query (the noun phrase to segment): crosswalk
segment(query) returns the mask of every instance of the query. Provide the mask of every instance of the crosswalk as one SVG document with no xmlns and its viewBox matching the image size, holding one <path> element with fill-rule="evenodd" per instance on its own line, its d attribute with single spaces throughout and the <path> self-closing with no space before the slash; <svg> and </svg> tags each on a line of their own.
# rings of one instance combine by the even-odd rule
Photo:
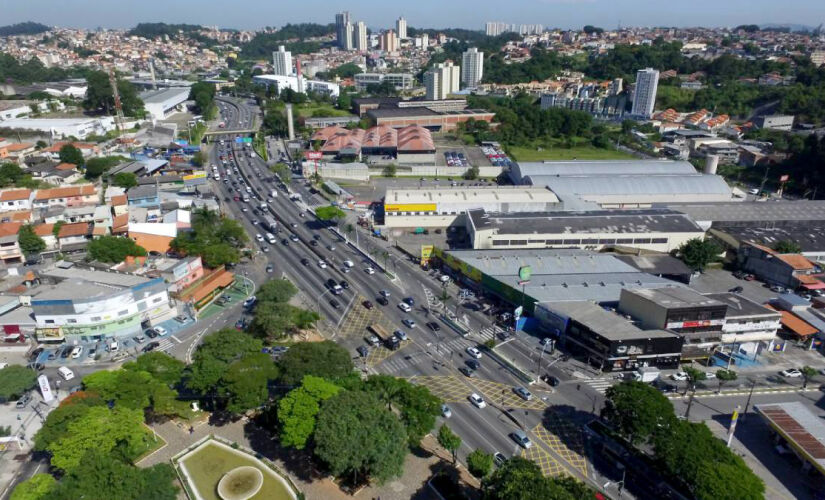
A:
<svg viewBox="0 0 825 500">
<path fill-rule="evenodd" d="M 584 380 L 582 382 L 590 386 L 595 390 L 601 394 L 605 394 L 607 388 L 613 385 L 612 380 L 608 379 L 600 378 L 596 378 L 592 379 Z"/>
<path fill-rule="evenodd" d="M 504 331 L 504 330 L 497 326 L 488 326 L 479 331 L 477 334 L 481 339 L 482 343 L 488 340 L 495 339 L 497 334 Z"/>
<path fill-rule="evenodd" d="M 172 339 L 178 340 L 173 336 L 171 337 L 165 337 L 158 340 L 159 344 L 160 345 L 153 350 L 160 351 L 166 351 L 172 348 L 175 344 Z"/>
<path fill-rule="evenodd" d="M 437 343 L 433 341 L 421 346 L 423 350 L 416 351 L 407 353 L 403 351 L 384 360 L 379 366 L 379 370 L 383 373 L 393 374 L 398 373 L 412 366 L 424 363 L 431 363 L 434 358 L 438 360 L 445 361 L 453 357 L 459 359 L 456 353 L 462 352 L 468 347 L 477 345 L 472 341 L 459 337 Z"/>
</svg>

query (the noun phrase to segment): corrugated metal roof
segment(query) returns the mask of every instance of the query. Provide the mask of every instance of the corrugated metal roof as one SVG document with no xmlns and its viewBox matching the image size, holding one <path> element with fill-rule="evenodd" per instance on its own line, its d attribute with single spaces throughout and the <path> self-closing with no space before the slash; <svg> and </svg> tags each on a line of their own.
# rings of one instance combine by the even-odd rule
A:
<svg viewBox="0 0 825 500">
<path fill-rule="evenodd" d="M 716 195 L 731 198 L 731 191 L 729 187 L 721 177 L 710 175 L 620 175 L 568 176 L 562 177 L 537 175 L 527 177 L 528 183 L 534 185 L 546 185 L 558 195 L 573 194 L 581 196 L 594 195 L 637 195 L 644 196 L 668 194 L 677 195 L 693 194 Z"/>
<path fill-rule="evenodd" d="M 594 161 L 559 161 L 537 162 L 518 162 L 516 167 L 521 177 L 545 175 L 550 176 L 608 175 L 638 174 L 653 175 L 669 175 L 682 174 L 695 175 L 696 171 L 692 164 L 686 161 L 658 160 L 598 160 Z"/>
</svg>

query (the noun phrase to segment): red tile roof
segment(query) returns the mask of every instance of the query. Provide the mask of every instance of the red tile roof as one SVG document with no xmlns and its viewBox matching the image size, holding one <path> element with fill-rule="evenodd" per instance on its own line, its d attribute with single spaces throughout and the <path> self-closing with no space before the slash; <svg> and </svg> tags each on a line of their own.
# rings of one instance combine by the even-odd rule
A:
<svg viewBox="0 0 825 500">
<path fill-rule="evenodd" d="M 35 200 L 45 200 L 59 198 L 67 198 L 71 197 L 92 195 L 96 193 L 96 189 L 94 185 L 90 184 L 84 184 L 82 185 L 49 189 L 38 190 L 35 196 Z"/>
<path fill-rule="evenodd" d="M 7 222 L 5 223 L 0 223 L 0 237 L 4 237 L 17 234 L 22 224 L 21 222 Z"/>
<path fill-rule="evenodd" d="M 75 236 L 88 235 L 90 227 L 89 223 L 80 223 L 66 224 L 61 227 L 58 234 L 58 238 L 62 238 L 66 237 Z"/>
<path fill-rule="evenodd" d="M 27 189 L 12 189 L 0 192 L 0 201 L 7 201 L 28 199 L 31 194 L 31 190 Z"/>
</svg>

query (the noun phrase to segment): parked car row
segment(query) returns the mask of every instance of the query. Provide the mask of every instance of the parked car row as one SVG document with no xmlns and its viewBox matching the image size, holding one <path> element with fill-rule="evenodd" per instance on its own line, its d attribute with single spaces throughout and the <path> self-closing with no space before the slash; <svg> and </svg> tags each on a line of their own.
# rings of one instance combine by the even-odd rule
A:
<svg viewBox="0 0 825 500">
<path fill-rule="evenodd" d="M 448 166 L 461 166 L 465 167 L 469 166 L 469 163 L 465 156 L 462 152 L 457 152 L 449 151 L 444 153 L 445 158 Z"/>
<path fill-rule="evenodd" d="M 503 166 L 510 167 L 514 166 L 514 162 L 512 162 L 509 158 L 500 148 L 496 148 L 491 146 L 482 146 L 482 151 L 489 160 L 494 166 Z"/>
</svg>

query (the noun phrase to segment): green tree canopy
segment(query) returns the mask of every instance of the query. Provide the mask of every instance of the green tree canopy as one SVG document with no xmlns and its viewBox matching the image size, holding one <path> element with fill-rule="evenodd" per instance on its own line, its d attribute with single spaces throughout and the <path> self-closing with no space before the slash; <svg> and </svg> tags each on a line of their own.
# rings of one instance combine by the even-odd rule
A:
<svg viewBox="0 0 825 500">
<path fill-rule="evenodd" d="M 261 302 L 286 303 L 297 293 L 297 289 L 288 279 L 274 279 L 268 281 L 259 287 L 256 293 L 257 301 Z"/>
<path fill-rule="evenodd" d="M 65 144 L 60 148 L 59 153 L 59 157 L 60 161 L 66 163 L 70 163 L 79 166 L 84 164 L 84 160 L 83 156 L 81 152 L 77 147 L 72 144 Z"/>
<path fill-rule="evenodd" d="M 92 451 L 84 455 L 82 461 L 75 467 L 69 470 L 57 485 L 50 498 L 56 500 L 108 500 L 116 498 L 120 500 L 173 500 L 177 498 L 176 474 L 169 464 L 160 464 L 145 469 L 132 466 L 114 459 L 108 454 Z"/>
<path fill-rule="evenodd" d="M 37 473 L 27 480 L 20 483 L 12 492 L 10 496 L 10 500 L 46 500 L 50 499 L 57 485 L 57 483 L 52 475 L 45 473 Z"/>
<path fill-rule="evenodd" d="M 115 110 L 114 97 L 108 74 L 102 71 L 92 71 L 87 74 L 87 90 L 83 106 L 85 110 L 103 112 L 108 115 L 113 115 Z M 123 112 L 127 116 L 142 117 L 145 113 L 143 101 L 139 97 L 135 86 L 129 82 L 118 78 L 116 82 Z"/>
<path fill-rule="evenodd" d="M 280 441 L 282 445 L 300 449 L 304 448 L 314 432 L 316 423 L 316 417 L 319 411 L 321 403 L 340 392 L 341 388 L 322 378 L 309 375 L 304 377 L 300 387 L 292 390 L 278 402 L 277 418 L 280 425 Z"/>
<path fill-rule="evenodd" d="M 323 206 L 325 207 L 320 207 L 315 210 L 316 215 L 320 220 L 325 221 L 337 221 L 346 217 L 345 212 L 339 208 L 334 206 Z"/>
<path fill-rule="evenodd" d="M 492 473 L 484 482 L 484 500 L 531 500 L 535 499 L 554 500 L 583 500 L 587 498 L 593 498 L 593 493 L 583 484 L 571 478 L 559 478 L 545 477 L 540 468 L 535 462 L 522 457 L 515 456 L 509 459 L 499 468 Z"/>
<path fill-rule="evenodd" d="M 36 373 L 32 370 L 21 365 L 10 364 L 0 370 L 0 400 L 5 400 L 16 399 L 35 385 L 36 379 Z"/>
<path fill-rule="evenodd" d="M 229 365 L 220 382 L 219 389 L 222 394 L 228 397 L 227 410 L 234 413 L 239 413 L 262 406 L 269 398 L 268 383 L 278 378 L 278 369 L 270 357 L 264 353 L 258 352 L 256 353 L 249 353 Z"/>
<path fill-rule="evenodd" d="M 278 339 L 302 329 L 308 328 L 321 318 L 317 312 L 302 309 L 286 303 L 268 302 L 258 302 L 256 307 L 255 316 L 249 329 L 257 335 L 270 339 Z"/>
<path fill-rule="evenodd" d="M 188 372 L 185 376 L 185 384 L 191 389 L 202 394 L 211 394 L 217 390 L 224 376 L 232 363 L 243 358 L 248 355 L 260 353 L 262 346 L 262 342 L 246 333 L 231 329 L 223 329 L 206 336 L 193 355 L 194 361 L 188 368 Z"/>
<path fill-rule="evenodd" d="M 101 236 L 89 242 L 87 249 L 89 256 L 94 260 L 109 263 L 118 263 L 124 260 L 129 256 L 143 256 L 147 255 L 146 250 L 130 239 L 126 237 L 112 236 Z"/>
<path fill-rule="evenodd" d="M 230 263 L 238 263 L 240 256 L 238 249 L 247 241 L 248 237 L 245 230 L 236 220 L 228 218 L 206 208 L 199 208 L 192 213 L 191 230 L 180 234 L 171 242 L 170 246 L 177 251 L 190 255 L 199 255 L 207 267 L 215 268 Z"/>
<path fill-rule="evenodd" d="M 278 362 L 281 372 L 280 380 L 282 384 L 293 386 L 298 385 L 306 375 L 312 375 L 332 380 L 345 377 L 352 372 L 353 366 L 350 354 L 342 347 L 331 341 L 307 342 L 294 345 L 282 356 Z"/>
<path fill-rule="evenodd" d="M 493 458 L 492 454 L 487 453 L 480 449 L 476 449 L 467 456 L 467 462 L 468 470 L 475 476 L 479 478 L 483 478 L 489 475 L 493 467 Z"/>
<path fill-rule="evenodd" d="M 42 238 L 36 234 L 31 224 L 26 224 L 21 226 L 18 235 L 18 244 L 25 255 L 33 254 L 38 254 L 46 249 L 46 244 Z"/>
<path fill-rule="evenodd" d="M 453 459 L 453 463 L 455 463 L 457 458 L 457 452 L 462 443 L 461 438 L 452 431 L 447 424 L 442 424 L 438 431 L 437 438 L 439 444 L 451 453 Z"/>
<path fill-rule="evenodd" d="M 168 386 L 174 386 L 180 382 L 185 367 L 185 363 L 161 351 L 154 351 L 140 355 L 135 361 L 128 362 L 123 365 L 123 369 L 129 371 L 145 372 L 151 375 L 153 379 L 157 380 Z"/>
<path fill-rule="evenodd" d="M 625 381 L 606 390 L 606 403 L 602 416 L 620 433 L 634 443 L 647 441 L 660 431 L 664 432 L 676 422 L 673 407 L 669 400 L 659 391 L 650 385 L 639 381 Z"/>
<path fill-rule="evenodd" d="M 98 157 L 87 159 L 85 166 L 85 177 L 90 180 L 93 180 L 98 178 L 111 168 L 129 159 L 121 156 L 107 156 L 105 157 Z"/>
<path fill-rule="evenodd" d="M 797 242 L 790 240 L 781 240 L 774 246 L 774 250 L 779 253 L 801 253 L 801 246 Z"/>
<path fill-rule="evenodd" d="M 723 250 L 713 241 L 699 238 L 694 238 L 682 244 L 678 250 L 678 255 L 689 268 L 696 270 L 702 270 L 709 263 L 715 260 Z"/>
<path fill-rule="evenodd" d="M 333 475 L 350 477 L 356 485 L 361 478 L 370 477 L 382 482 L 400 474 L 407 449 L 406 445 L 407 439 L 403 427 L 396 417 L 371 395 L 361 391 L 343 391 L 324 402 L 318 415 L 315 433 L 315 454 L 329 469 Z"/>
<path fill-rule="evenodd" d="M 128 172 L 120 172 L 115 174 L 111 181 L 113 185 L 118 186 L 122 188 L 127 189 L 134 187 L 138 185 L 137 177 L 134 173 Z"/>
<path fill-rule="evenodd" d="M 441 413 L 441 400 L 432 394 L 426 386 L 412 384 L 408 380 L 387 375 L 371 375 L 364 385 L 364 389 L 372 393 L 390 409 L 399 414 L 408 436 L 410 448 L 417 447 L 422 438 L 434 428 L 436 419 Z"/>
</svg>

